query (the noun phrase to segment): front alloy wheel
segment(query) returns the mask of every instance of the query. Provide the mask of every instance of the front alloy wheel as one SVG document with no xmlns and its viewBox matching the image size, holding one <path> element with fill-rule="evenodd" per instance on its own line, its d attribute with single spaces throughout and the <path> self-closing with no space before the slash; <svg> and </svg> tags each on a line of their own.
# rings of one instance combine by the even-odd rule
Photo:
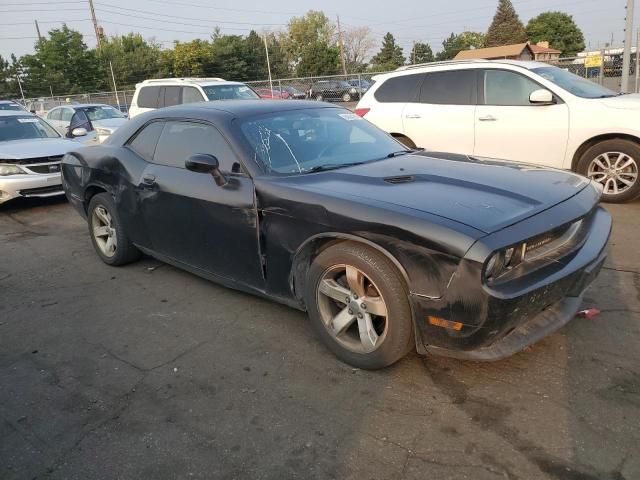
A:
<svg viewBox="0 0 640 480">
<path fill-rule="evenodd" d="M 371 353 L 382 344 L 387 331 L 387 309 L 386 304 L 377 287 L 364 273 L 354 266 L 346 265 L 338 265 L 328 269 L 323 275 L 317 290 L 317 303 L 323 323 L 328 332 L 345 348 L 356 353 Z"/>
<path fill-rule="evenodd" d="M 623 152 L 605 152 L 593 159 L 588 168 L 587 177 L 603 185 L 603 194 L 608 195 L 618 195 L 623 194 L 633 187 L 638 179 L 638 165 L 635 159 Z"/>
<path fill-rule="evenodd" d="M 355 367 L 366 369 L 376 369 L 388 366 L 399 360 L 415 347 L 413 323 L 406 282 L 392 261 L 375 248 L 357 242 L 345 241 L 326 248 L 315 258 L 306 275 L 304 298 L 312 326 L 324 344 L 341 360 Z"/>
<path fill-rule="evenodd" d="M 113 225 L 111 214 L 101 205 L 94 209 L 91 222 L 94 239 L 97 246 L 104 256 L 111 258 L 115 255 L 117 247 L 117 237 L 116 230 Z"/>
</svg>

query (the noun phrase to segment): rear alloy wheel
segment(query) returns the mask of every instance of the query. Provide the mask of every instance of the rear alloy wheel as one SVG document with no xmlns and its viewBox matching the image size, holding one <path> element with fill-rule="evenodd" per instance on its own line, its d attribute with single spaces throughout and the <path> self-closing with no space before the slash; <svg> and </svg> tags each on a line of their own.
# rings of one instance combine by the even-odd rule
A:
<svg viewBox="0 0 640 480">
<path fill-rule="evenodd" d="M 628 201 L 637 197 L 640 193 L 639 169 L 640 153 L 640 146 L 628 140 L 608 140 L 595 145 L 586 151 L 578 163 L 578 172 L 586 176 L 592 180 L 602 185 L 603 189 L 602 199 L 606 202 L 619 203 Z"/>
<path fill-rule="evenodd" d="M 342 97 L 342 101 L 345 102 L 350 102 L 351 100 L 351 95 L 348 93 L 344 93 Z"/>
<path fill-rule="evenodd" d="M 319 94 L 315 96 L 315 100 L 318 101 L 323 101 L 323 96 Z"/>
<path fill-rule="evenodd" d="M 355 243 L 345 242 L 329 248 L 321 253 L 314 261 L 308 272 L 305 299 L 314 328 L 328 348 L 342 360 L 358 368 L 373 369 L 386 367 L 401 359 L 414 346 L 413 324 L 404 281 L 392 263 L 384 255 L 372 248 Z"/>
<path fill-rule="evenodd" d="M 124 229 L 117 214 L 114 201 L 110 194 L 106 193 L 100 193 L 91 198 L 88 209 L 88 225 L 92 242 L 96 251 L 102 260 L 107 264 L 116 266 L 132 262 L 140 257 L 140 252 L 132 243 L 125 234 Z"/>
</svg>

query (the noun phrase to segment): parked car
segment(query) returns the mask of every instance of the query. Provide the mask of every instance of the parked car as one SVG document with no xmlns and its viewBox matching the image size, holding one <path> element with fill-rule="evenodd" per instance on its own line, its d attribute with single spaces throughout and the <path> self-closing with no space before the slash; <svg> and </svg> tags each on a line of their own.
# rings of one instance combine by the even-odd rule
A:
<svg viewBox="0 0 640 480">
<path fill-rule="evenodd" d="M 298 89 L 291 85 L 284 85 L 277 87 L 273 87 L 284 93 L 286 92 L 289 96 L 289 99 L 303 100 L 306 98 L 306 94 Z"/>
<path fill-rule="evenodd" d="M 259 96 L 260 98 L 265 99 L 289 99 L 289 93 L 285 92 L 274 89 L 266 88 L 261 89 L 256 89 L 255 91 Z"/>
<path fill-rule="evenodd" d="M 342 80 L 324 80 L 313 83 L 310 87 L 308 93 L 308 98 L 320 101 L 331 101 L 348 102 L 359 99 L 360 95 L 357 88 Z"/>
<path fill-rule="evenodd" d="M 417 146 L 436 151 L 447 151 L 480 157 L 498 158 L 571 170 L 589 177 L 604 186 L 603 200 L 611 202 L 625 202 L 640 195 L 639 167 L 640 163 L 640 130 L 637 119 L 640 109 L 640 95 L 620 95 L 597 84 L 545 63 L 502 60 L 498 61 L 477 60 L 434 63 L 429 65 L 407 67 L 375 77 L 376 83 L 367 91 L 355 111 L 411 147 Z"/>
<path fill-rule="evenodd" d="M 365 79 L 357 78 L 348 80 L 347 81 L 348 84 L 355 88 L 359 95 L 362 96 L 369 88 L 373 84 Z"/>
<path fill-rule="evenodd" d="M 41 100 L 32 101 L 27 104 L 27 110 L 32 113 L 44 118 L 49 110 L 57 106 L 63 105 L 68 103 L 56 100 L 51 100 L 39 99 Z"/>
<path fill-rule="evenodd" d="M 127 117 L 121 112 L 115 108 L 109 105 L 99 104 L 78 104 L 56 107 L 49 111 L 46 116 L 47 121 L 62 135 L 68 138 L 76 138 L 83 143 L 89 145 L 93 145 L 100 144 L 114 132 L 118 128 L 128 121 Z M 73 132 L 82 129 L 85 133 L 80 137 L 74 137 Z"/>
<path fill-rule="evenodd" d="M 250 87 L 243 83 L 227 81 L 217 78 L 175 78 L 147 80 L 136 85 L 136 89 L 129 110 L 129 117 L 133 118 L 141 113 L 155 109 L 182 104 L 206 101 L 229 100 L 251 100 L 261 98 Z"/>
<path fill-rule="evenodd" d="M 493 360 L 513 354 L 567 323 L 579 311 L 582 295 L 603 264 L 611 225 L 610 215 L 598 205 L 600 190 L 593 181 L 569 172 L 497 161 L 471 161 L 466 157 L 412 151 L 349 110 L 322 103 L 277 101 L 237 101 L 173 107 L 139 116 L 115 132 L 102 146 L 77 149 L 63 157 L 63 178 L 68 199 L 86 220 L 97 255 L 108 265 L 122 265 L 137 259 L 142 252 L 214 281 L 306 310 L 320 339 L 342 360 L 358 368 L 381 368 L 396 362 L 412 349 L 470 359 Z"/>
<path fill-rule="evenodd" d="M 61 138 L 54 128 L 38 117 L 26 111 L 6 110 L 0 110 L 0 204 L 19 197 L 45 197 L 64 194 L 60 173 L 60 163 L 63 155 L 78 145 L 74 142 Z"/>
<path fill-rule="evenodd" d="M 17 111 L 23 112 L 27 111 L 22 105 L 17 102 L 10 100 L 0 100 L 0 110 L 4 110 Z"/>
</svg>

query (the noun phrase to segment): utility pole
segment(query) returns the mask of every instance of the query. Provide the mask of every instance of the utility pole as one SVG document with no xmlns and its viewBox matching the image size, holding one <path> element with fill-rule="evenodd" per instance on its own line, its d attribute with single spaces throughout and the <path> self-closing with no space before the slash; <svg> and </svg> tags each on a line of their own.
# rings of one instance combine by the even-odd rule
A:
<svg viewBox="0 0 640 480">
<path fill-rule="evenodd" d="M 337 16 L 338 38 L 341 58 L 343 73 L 345 76 L 347 75 L 346 62 L 343 42 L 342 38 L 342 34 L 339 16 Z"/>
<path fill-rule="evenodd" d="M 416 65 L 416 42 L 417 41 L 413 40 L 412 55 L 412 64 Z"/>
<path fill-rule="evenodd" d="M 42 41 L 42 38 L 38 23 L 38 21 L 36 20 L 34 20 L 35 26 L 36 29 L 39 42 Z"/>
<path fill-rule="evenodd" d="M 629 93 L 629 87 L 630 59 L 631 52 L 633 28 L 634 0 L 627 0 L 626 11 L 625 34 L 622 73 L 622 82 L 620 90 L 621 93 Z"/>
<path fill-rule="evenodd" d="M 17 72 L 16 74 L 16 79 L 18 83 L 22 99 L 23 103 L 23 104 L 26 108 L 26 103 L 24 94 L 20 78 Z"/>
<path fill-rule="evenodd" d="M 120 103 L 119 101 L 117 88 L 111 60 L 109 62 L 110 70 L 114 88 L 114 91 L 119 111 L 120 109 Z"/>
<path fill-rule="evenodd" d="M 266 34 L 265 34 L 263 38 L 264 42 L 268 72 L 268 76 L 271 93 L 271 94 L 273 98 L 273 88 L 271 72 L 270 67 L 269 53 L 268 50 Z"/>
<path fill-rule="evenodd" d="M 89 5 L 93 24 L 96 37 L 97 45 L 99 51 L 101 51 L 101 38 L 100 31 L 96 17 L 95 11 L 93 3 L 93 0 L 88 0 Z"/>
</svg>

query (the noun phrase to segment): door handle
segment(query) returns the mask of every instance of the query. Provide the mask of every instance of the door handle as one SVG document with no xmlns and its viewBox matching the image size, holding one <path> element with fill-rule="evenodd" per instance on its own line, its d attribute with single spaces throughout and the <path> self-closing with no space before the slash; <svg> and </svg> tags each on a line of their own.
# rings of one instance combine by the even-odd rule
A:
<svg viewBox="0 0 640 480">
<path fill-rule="evenodd" d="M 413 113 L 415 114 L 407 114 L 406 113 L 405 118 L 412 119 L 420 119 L 421 117 L 421 115 L 417 114 Z"/>
<path fill-rule="evenodd" d="M 155 179 L 156 181 L 156 179 L 155 175 L 148 174 L 144 174 L 142 178 L 142 187 L 145 188 L 152 189 L 156 184 Z"/>
<path fill-rule="evenodd" d="M 485 116 L 479 117 L 478 120 L 481 121 L 485 122 L 489 121 L 494 122 L 492 121 L 497 121 L 497 118 L 491 115 L 487 115 Z"/>
</svg>

